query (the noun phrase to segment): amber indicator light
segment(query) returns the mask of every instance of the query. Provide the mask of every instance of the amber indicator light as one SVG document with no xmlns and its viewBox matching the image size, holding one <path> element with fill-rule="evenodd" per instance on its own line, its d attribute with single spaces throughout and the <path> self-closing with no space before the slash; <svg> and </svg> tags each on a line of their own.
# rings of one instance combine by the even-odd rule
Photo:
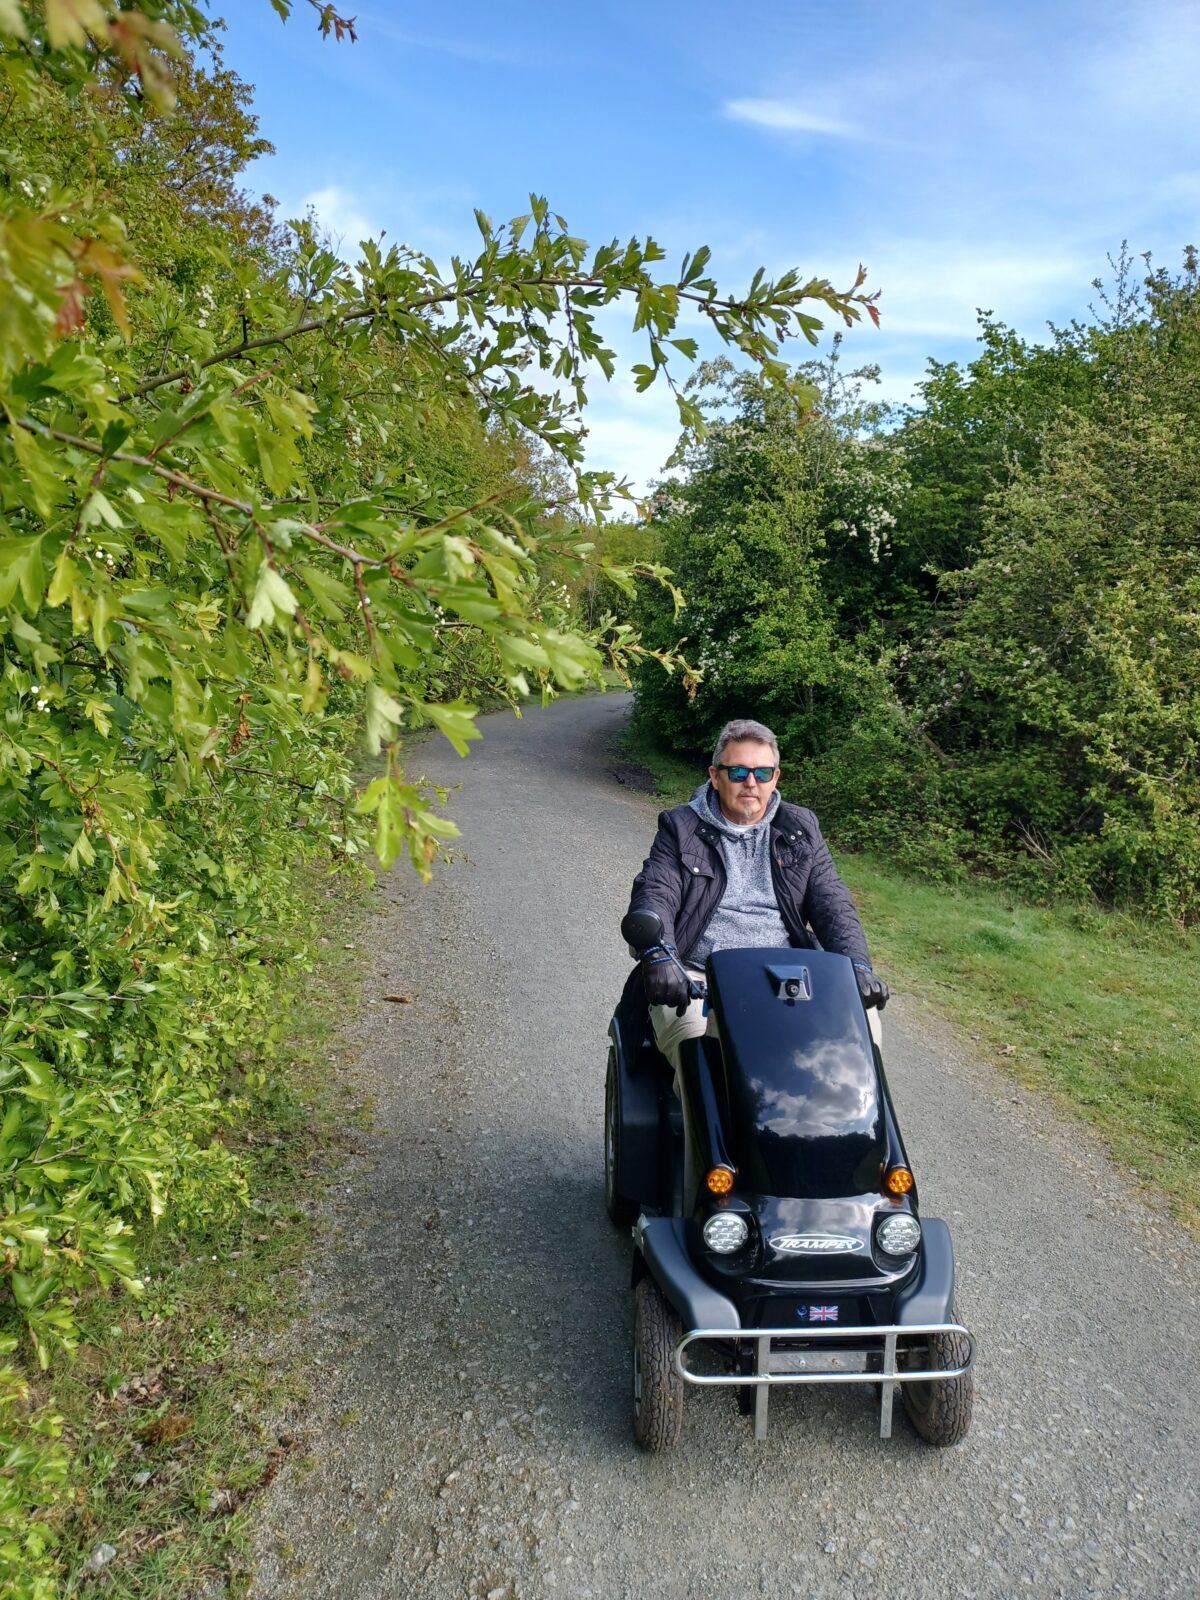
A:
<svg viewBox="0 0 1200 1600">
<path fill-rule="evenodd" d="M 726 1167 L 715 1167 L 708 1172 L 706 1179 L 706 1184 L 709 1191 L 716 1195 L 728 1194 L 733 1186 L 734 1172 Z"/>
<path fill-rule="evenodd" d="M 915 1184 L 912 1172 L 907 1167 L 895 1167 L 887 1172 L 884 1182 L 884 1191 L 894 1197 L 900 1197 L 910 1192 Z"/>
</svg>

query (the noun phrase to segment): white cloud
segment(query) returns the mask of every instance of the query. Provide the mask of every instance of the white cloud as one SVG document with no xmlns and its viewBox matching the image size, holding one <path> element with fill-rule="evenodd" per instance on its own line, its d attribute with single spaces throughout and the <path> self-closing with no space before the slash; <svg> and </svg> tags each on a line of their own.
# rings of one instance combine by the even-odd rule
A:
<svg viewBox="0 0 1200 1600">
<path fill-rule="evenodd" d="M 636 495 L 644 495 L 650 482 L 664 476 L 663 467 L 676 445 L 679 432 L 677 417 L 673 427 L 664 419 L 646 415 L 646 407 L 594 406 L 588 407 L 585 466 L 590 470 L 610 470 L 620 477 L 628 478 Z"/>
<path fill-rule="evenodd" d="M 472 250 L 476 237 L 472 209 L 476 198 L 464 187 L 432 187 L 427 190 L 400 191 L 366 181 L 360 187 L 334 181 L 296 194 L 298 186 L 280 185 L 275 192 L 283 194 L 278 213 L 283 218 L 302 216 L 312 210 L 340 256 L 353 263 L 358 257 L 358 246 L 363 239 L 384 239 L 387 244 L 408 244 L 435 255 Z M 452 231 L 445 221 L 456 217 L 460 225 Z"/>
<path fill-rule="evenodd" d="M 1044 307 L 1051 307 L 1076 294 L 1095 274 L 1097 262 L 1086 253 L 1032 238 L 1016 241 L 977 236 L 971 239 L 948 237 L 882 239 L 865 250 L 871 265 L 870 285 L 882 289 L 880 305 L 885 333 L 909 339 L 933 340 L 970 337 L 975 327 L 977 307 L 994 312 L 1003 320 L 1020 324 Z"/>
<path fill-rule="evenodd" d="M 724 115 L 733 120 L 741 121 L 776 132 L 795 133 L 806 133 L 839 138 L 862 138 L 860 130 L 839 119 L 820 114 L 794 101 L 765 98 L 747 98 L 728 101 L 723 107 Z"/>
<path fill-rule="evenodd" d="M 369 216 L 361 198 L 336 183 L 306 194 L 300 201 L 299 214 L 314 213 L 320 226 L 330 237 L 332 248 L 346 259 L 358 259 L 358 247 L 362 240 L 376 238 L 384 231 L 381 225 Z"/>
<path fill-rule="evenodd" d="M 461 60 L 484 64 L 518 65 L 526 58 L 522 54 L 507 47 L 470 37 L 437 36 L 414 32 L 398 27 L 383 15 L 369 11 L 360 11 L 358 17 L 363 37 L 377 39 L 381 37 L 410 50 L 420 50 Z"/>
</svg>

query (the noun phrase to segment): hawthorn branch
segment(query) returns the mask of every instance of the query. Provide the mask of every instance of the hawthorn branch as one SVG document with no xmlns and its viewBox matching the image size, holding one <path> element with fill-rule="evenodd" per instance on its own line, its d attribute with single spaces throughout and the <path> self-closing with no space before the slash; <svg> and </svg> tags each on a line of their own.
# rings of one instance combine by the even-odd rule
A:
<svg viewBox="0 0 1200 1600">
<path fill-rule="evenodd" d="M 220 505 L 244 515 L 253 522 L 261 510 L 273 508 L 273 501 L 257 507 L 252 503 L 210 488 L 148 456 L 122 451 L 106 454 L 99 443 L 49 426 L 33 419 L 17 418 L 15 423 L 27 431 L 47 437 L 108 461 L 117 461 L 144 468 L 181 491 L 194 496 L 206 506 Z M 296 523 L 297 527 L 308 539 L 357 566 L 393 569 L 401 551 L 395 551 L 379 556 L 366 555 L 329 537 L 324 524 Z M 497 492 L 467 508 L 451 513 L 426 529 L 426 533 L 436 532 L 474 513 L 510 492 L 506 490 Z"/>
<path fill-rule="evenodd" d="M 146 379 L 117 398 L 121 404 L 192 376 L 193 372 L 242 357 L 251 351 L 288 343 L 291 339 L 322 330 L 335 331 L 351 323 L 372 319 L 387 310 L 391 297 L 383 293 L 375 303 L 335 315 L 304 318 L 289 327 L 240 341 L 194 365 Z M 720 328 L 723 320 L 760 320 L 766 313 L 744 300 L 715 297 L 705 293 L 680 288 L 677 299 L 695 305 Z M 802 290 L 789 292 L 782 306 L 785 315 L 803 300 L 820 298 L 849 324 L 859 316 L 854 304 L 865 303 L 873 321 L 878 314 L 873 297 L 829 290 L 827 295 L 806 284 Z M 468 302 L 494 294 L 495 284 L 478 277 L 472 282 L 414 298 L 399 308 L 411 314 L 454 302 Z M 552 288 L 568 295 L 575 290 L 605 289 L 605 279 L 591 275 L 550 275 L 518 279 L 515 286 L 522 288 Z M 614 291 L 613 298 L 636 289 L 632 284 Z"/>
<path fill-rule="evenodd" d="M 237 762 L 227 762 L 221 770 L 223 775 L 230 773 L 242 773 L 265 777 L 280 785 L 290 787 L 303 793 L 315 793 L 315 785 L 304 783 L 285 774 L 276 773 L 268 769 L 245 765 Z M 329 800 L 336 801 L 336 796 L 326 796 Z"/>
<path fill-rule="evenodd" d="M 197 409 L 191 416 L 185 419 L 175 431 L 169 434 L 151 449 L 150 457 L 155 458 L 176 442 L 198 422 L 202 419 L 205 413 L 203 409 Z M 271 367 L 250 376 L 231 392 L 230 398 L 235 400 L 277 372 L 282 363 L 280 360 Z"/>
<path fill-rule="evenodd" d="M 119 451 L 106 455 L 101 445 L 97 442 L 56 429 L 30 418 L 18 418 L 15 423 L 27 431 L 50 438 L 106 460 L 119 461 L 148 469 L 168 483 L 207 502 L 219 504 L 253 517 L 255 510 L 252 504 L 201 485 L 186 476 L 155 461 L 152 457 Z"/>
<path fill-rule="evenodd" d="M 91 496 L 100 488 L 108 461 L 102 454 L 100 462 L 93 474 L 87 491 L 81 499 L 78 513 L 66 546 L 67 555 L 72 553 L 82 530 L 84 516 Z"/>
<path fill-rule="evenodd" d="M 359 598 L 359 605 L 364 620 L 372 659 L 379 660 L 378 647 L 370 603 L 366 592 L 361 562 L 355 561 L 353 565 L 354 580 Z"/>
<path fill-rule="evenodd" d="M 76 1144 L 49 1156 L 30 1159 L 28 1164 L 34 1166 L 47 1165 L 81 1153 L 85 1150 L 85 1146 L 81 1144 Z"/>
<path fill-rule="evenodd" d="M 204 504 L 202 509 L 224 558 L 232 592 L 238 595 L 244 609 L 247 605 L 246 596 L 240 591 L 230 548 L 225 539 L 223 531 L 210 505 Z"/>
<path fill-rule="evenodd" d="M 94 994 L 77 991 L 70 991 L 72 998 L 64 1000 L 62 993 L 24 993 L 11 996 L 0 1002 L 0 1008 L 9 1014 L 18 1002 L 45 1003 L 61 1002 L 68 1005 L 110 1003 L 142 1003 L 146 997 L 142 995 L 131 995 L 118 992 L 110 994 Z"/>
</svg>

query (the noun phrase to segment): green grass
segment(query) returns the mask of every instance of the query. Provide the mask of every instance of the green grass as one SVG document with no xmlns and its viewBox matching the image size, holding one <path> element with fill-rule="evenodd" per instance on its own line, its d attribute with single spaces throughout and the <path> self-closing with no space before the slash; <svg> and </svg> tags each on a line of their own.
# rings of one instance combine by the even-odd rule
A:
<svg viewBox="0 0 1200 1600">
<path fill-rule="evenodd" d="M 949 887 L 917 879 L 876 860 L 837 853 L 838 864 L 855 894 L 877 965 L 897 991 L 915 994 L 968 1032 L 977 1050 L 1024 1083 L 1045 1092 L 1090 1122 L 1112 1153 L 1149 1190 L 1159 1192 L 1188 1227 L 1200 1228 L 1196 1188 L 1200 1158 L 1200 940 L 1089 907 L 1026 905 L 989 884 Z M 699 768 L 662 753 L 635 730 L 624 738 L 623 754 L 655 775 L 661 797 L 676 803 L 688 797 L 703 775 Z"/>
<path fill-rule="evenodd" d="M 1146 1185 L 1161 1192 L 1190 1227 L 1200 1223 L 1195 1187 L 1200 1151 L 1200 944 L 1166 929 L 1147 928 L 1124 917 L 1087 910 L 1025 906 L 988 887 L 947 888 L 917 881 L 867 858 L 845 856 L 838 860 L 863 916 L 877 964 L 897 989 L 913 992 L 969 1030 L 985 1053 L 1026 1084 L 1049 1092 L 1095 1125 L 1113 1154 Z"/>
<path fill-rule="evenodd" d="M 670 751 L 662 748 L 635 723 L 627 723 L 618 742 L 619 753 L 632 763 L 646 769 L 655 780 L 659 797 L 670 803 L 681 803 L 687 800 L 706 775 L 706 766 L 701 762 L 687 762 Z"/>
<path fill-rule="evenodd" d="M 204 1592 L 243 1593 L 248 1572 L 250 1505 L 289 1454 L 303 1446 L 277 1422 L 302 1380 L 267 1356 L 267 1335 L 298 1315 L 298 1267 L 320 1240 L 307 1206 L 353 1126 L 369 1114 L 333 1088 L 329 1054 L 341 1019 L 357 993 L 357 958 L 350 949 L 366 893 L 361 888 L 312 885 L 311 911 L 324 927 L 320 967 L 280 986 L 280 1013 L 290 1019 L 286 1054 L 277 1060 L 271 1088 L 256 1099 L 250 1121 L 239 1124 L 234 1140 L 247 1166 L 253 1209 L 184 1235 L 162 1231 L 139 1241 L 147 1292 L 138 1301 L 118 1292 L 97 1295 L 80 1310 L 84 1339 L 74 1361 L 38 1381 L 35 1399 L 61 1413 L 72 1452 L 72 1502 L 56 1531 L 69 1594 L 102 1594 L 111 1600 L 184 1600 Z M 85 1565 L 102 1544 L 117 1551 L 95 1576 Z"/>
</svg>

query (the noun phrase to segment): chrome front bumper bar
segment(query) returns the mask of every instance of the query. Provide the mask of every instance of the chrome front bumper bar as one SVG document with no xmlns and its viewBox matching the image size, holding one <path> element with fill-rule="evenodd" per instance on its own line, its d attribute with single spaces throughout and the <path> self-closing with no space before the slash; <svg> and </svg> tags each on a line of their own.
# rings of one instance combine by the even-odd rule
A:
<svg viewBox="0 0 1200 1600">
<path fill-rule="evenodd" d="M 754 1437 L 761 1440 L 766 1437 L 769 1386 L 780 1384 L 844 1383 L 849 1384 L 881 1384 L 880 1437 L 891 1437 L 894 1388 L 900 1383 L 944 1381 L 962 1376 L 973 1366 L 977 1341 L 963 1325 L 955 1322 L 943 1323 L 805 1327 L 803 1340 L 861 1341 L 858 1349 L 830 1353 L 827 1366 L 806 1364 L 816 1353 L 810 1350 L 773 1350 L 773 1341 L 784 1340 L 794 1346 L 798 1336 L 796 1328 L 754 1329 L 696 1329 L 685 1334 L 675 1345 L 672 1361 L 674 1371 L 683 1381 L 698 1387 L 755 1387 Z M 969 1342 L 969 1357 L 962 1367 L 934 1370 L 900 1370 L 897 1365 L 898 1340 L 947 1333 L 960 1334 Z M 733 1341 L 754 1344 L 755 1365 L 752 1373 L 705 1374 L 692 1371 L 685 1362 L 687 1347 L 696 1341 Z M 867 1349 L 860 1344 L 865 1337 L 873 1342 Z M 875 1347 L 875 1340 L 882 1340 L 882 1348 Z"/>
</svg>

